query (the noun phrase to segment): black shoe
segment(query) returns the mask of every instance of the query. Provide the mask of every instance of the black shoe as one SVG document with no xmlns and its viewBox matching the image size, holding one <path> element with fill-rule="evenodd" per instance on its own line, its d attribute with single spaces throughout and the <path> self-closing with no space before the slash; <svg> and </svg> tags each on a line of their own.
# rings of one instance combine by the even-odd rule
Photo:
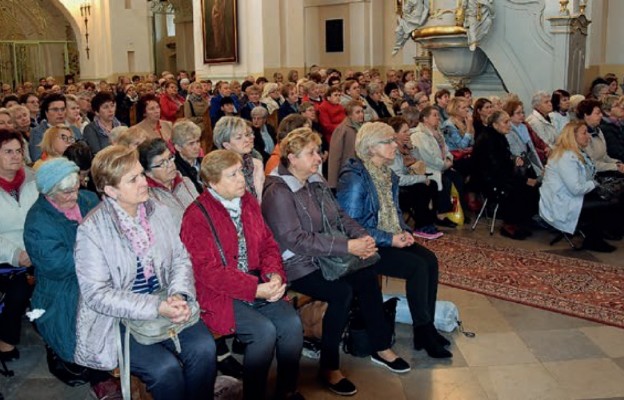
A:
<svg viewBox="0 0 624 400">
<path fill-rule="evenodd" d="M 445 219 L 436 219 L 436 220 L 435 224 L 439 226 L 450 228 L 456 228 L 457 226 L 457 224 L 447 218 L 443 218 Z"/>
<path fill-rule="evenodd" d="M 451 342 L 442 335 L 439 332 L 435 327 L 433 323 L 431 323 L 426 326 L 430 329 L 429 330 L 434 337 L 437 341 L 438 343 L 444 347 L 447 347 L 451 345 Z"/>
<path fill-rule="evenodd" d="M 16 360 L 20 358 L 20 354 L 18 349 L 15 346 L 12 350 L 4 352 L 0 352 L 0 359 L 3 361 L 9 361 Z"/>
<path fill-rule="evenodd" d="M 609 231 L 611 230 L 605 230 L 602 235 L 604 239 L 612 241 L 617 241 L 622 240 L 623 237 L 622 236 L 619 232 Z"/>
<path fill-rule="evenodd" d="M 232 342 L 232 352 L 236 354 L 243 355 L 245 350 L 246 345 L 236 337 L 235 336 Z"/>
<path fill-rule="evenodd" d="M 325 377 L 321 376 L 321 379 L 328 389 L 334 393 L 338 395 L 345 396 L 352 396 L 357 393 L 357 389 L 351 381 L 346 378 L 341 379 L 340 381 L 332 385 Z"/>
<path fill-rule="evenodd" d="M 404 360 L 400 357 L 397 357 L 394 361 L 390 362 L 385 360 L 379 356 L 374 352 L 371 356 L 371 360 L 372 362 L 385 367 L 391 371 L 400 374 L 409 372 L 411 369 L 410 365 Z"/>
<path fill-rule="evenodd" d="M 597 252 L 610 253 L 616 250 L 616 247 L 609 244 L 602 239 L 598 238 L 593 238 L 587 237 L 583 242 L 583 249 Z"/>
<path fill-rule="evenodd" d="M 237 361 L 234 357 L 230 355 L 222 360 L 217 362 L 217 367 L 218 371 L 225 375 L 233 377 L 238 379 L 242 379 L 243 375 L 243 368 L 242 364 Z"/>
<path fill-rule="evenodd" d="M 424 326 L 414 327 L 414 346 L 415 350 L 420 350 L 424 349 L 431 358 L 452 358 L 452 353 L 444 348 L 438 341 L 427 325 Z"/>
</svg>

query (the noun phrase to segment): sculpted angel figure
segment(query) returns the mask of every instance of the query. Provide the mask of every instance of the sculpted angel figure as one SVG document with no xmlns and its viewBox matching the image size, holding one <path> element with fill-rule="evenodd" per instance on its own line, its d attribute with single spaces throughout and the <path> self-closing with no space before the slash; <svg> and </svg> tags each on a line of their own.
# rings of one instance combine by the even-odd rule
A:
<svg viewBox="0 0 624 400">
<path fill-rule="evenodd" d="M 403 47 L 409 38 L 412 31 L 424 25 L 429 15 L 429 0 L 405 0 L 402 7 L 402 16 L 398 18 L 398 24 L 395 33 L 395 43 L 392 51 L 392 55 L 397 54 L 399 50 Z"/>
<path fill-rule="evenodd" d="M 494 17 L 494 0 L 464 0 L 465 14 L 464 26 L 467 30 L 467 39 L 470 50 L 474 51 L 479 43 L 487 34 L 492 24 L 492 21 Z"/>
</svg>

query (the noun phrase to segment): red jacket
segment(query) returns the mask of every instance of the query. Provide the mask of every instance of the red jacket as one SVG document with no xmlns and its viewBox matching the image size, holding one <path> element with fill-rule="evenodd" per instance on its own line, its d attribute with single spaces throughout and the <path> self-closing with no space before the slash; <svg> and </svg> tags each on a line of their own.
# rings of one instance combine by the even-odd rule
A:
<svg viewBox="0 0 624 400">
<path fill-rule="evenodd" d="M 225 208 L 208 191 L 204 191 L 198 198 L 211 217 L 224 251 L 227 265 L 223 266 L 210 226 L 198 206 L 193 202 L 184 213 L 180 236 L 190 255 L 194 272 L 197 297 L 202 313 L 202 320 L 213 333 L 225 335 L 234 333 L 235 327 L 233 300 L 254 301 L 258 283 L 257 277 L 243 272 L 237 268 L 238 248 L 238 238 L 234 224 Z M 241 201 L 243 228 L 246 242 L 249 271 L 260 271 L 262 281 L 269 281 L 267 274 L 278 273 L 286 283 L 280 251 L 270 230 L 265 223 L 258 202 L 250 193 L 246 192 Z"/>
<path fill-rule="evenodd" d="M 161 111 L 161 119 L 174 123 L 176 122 L 177 116 L 180 109 L 180 106 L 184 104 L 184 98 L 176 94 L 176 101 L 170 97 L 165 93 L 162 93 L 159 100 Z"/>
<path fill-rule="evenodd" d="M 321 127 L 322 133 L 328 143 L 330 143 L 332 134 L 336 128 L 346 117 L 345 109 L 342 105 L 330 103 L 329 101 L 325 100 L 317 107 L 319 122 Z"/>
</svg>

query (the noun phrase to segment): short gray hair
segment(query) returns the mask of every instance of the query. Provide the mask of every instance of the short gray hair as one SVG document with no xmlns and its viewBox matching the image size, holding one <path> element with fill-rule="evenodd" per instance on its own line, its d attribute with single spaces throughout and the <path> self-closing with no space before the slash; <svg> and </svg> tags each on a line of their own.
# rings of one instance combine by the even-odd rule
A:
<svg viewBox="0 0 624 400">
<path fill-rule="evenodd" d="M 215 126 L 213 130 L 213 140 L 216 147 L 223 150 L 223 143 L 227 143 L 230 142 L 231 136 L 234 133 L 238 131 L 242 131 L 246 132 L 248 128 L 247 123 L 244 119 L 238 117 L 228 116 L 224 116 L 219 119 Z"/>
<path fill-rule="evenodd" d="M 548 93 L 544 91 L 537 91 L 532 97 L 531 101 L 531 105 L 534 109 L 541 103 L 544 98 L 551 98 L 551 94 Z"/>
<path fill-rule="evenodd" d="M 596 84 L 592 89 L 591 93 L 594 98 L 598 99 L 601 91 L 609 88 L 610 87 L 606 84 L 599 83 L 601 84 Z"/>
<path fill-rule="evenodd" d="M 267 109 L 263 106 L 256 106 L 251 110 L 250 114 L 252 118 L 257 117 L 267 118 L 268 117 L 268 113 Z"/>
<path fill-rule="evenodd" d="M 183 146 L 190 141 L 194 140 L 198 140 L 201 136 L 201 128 L 196 124 L 189 120 L 181 120 L 173 124 L 172 137 L 172 142 L 176 145 Z"/>
<path fill-rule="evenodd" d="M 370 83 L 367 88 L 367 91 L 369 96 L 373 94 L 382 92 L 382 90 L 383 90 L 381 85 L 376 83 Z"/>
<path fill-rule="evenodd" d="M 413 81 L 409 81 L 405 83 L 404 88 L 407 89 L 416 89 L 417 87 L 417 82 Z"/>
<path fill-rule="evenodd" d="M 57 183 L 46 193 L 42 192 L 42 194 L 50 197 L 54 197 L 58 193 L 72 189 L 79 183 L 79 174 L 76 172 L 72 172 Z"/>
<path fill-rule="evenodd" d="M 356 155 L 361 159 L 365 161 L 369 160 L 371 157 L 371 148 L 379 143 L 379 141 L 388 136 L 394 136 L 395 133 L 393 128 L 387 124 L 382 122 L 368 122 L 361 127 L 356 135 L 355 148 Z"/>
</svg>

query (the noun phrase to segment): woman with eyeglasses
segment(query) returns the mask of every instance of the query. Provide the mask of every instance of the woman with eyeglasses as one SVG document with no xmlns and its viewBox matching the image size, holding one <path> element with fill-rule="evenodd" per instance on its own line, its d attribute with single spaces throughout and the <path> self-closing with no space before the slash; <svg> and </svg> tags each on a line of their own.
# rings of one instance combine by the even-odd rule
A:
<svg viewBox="0 0 624 400">
<path fill-rule="evenodd" d="M 213 131 L 213 137 L 216 148 L 230 150 L 242 156 L 243 160 L 243 172 L 245 176 L 246 188 L 260 202 L 262 197 L 262 193 L 265 176 L 262 160 L 262 156 L 254 149 L 254 133 L 248 125 L 246 121 L 241 118 L 230 116 L 225 116 L 218 120 Z"/>
<path fill-rule="evenodd" d="M 142 143 L 137 149 L 139 153 L 139 160 L 144 170 L 149 190 L 150 197 L 167 206 L 171 212 L 178 228 L 181 226 L 182 217 L 185 210 L 195 199 L 199 195 L 192 181 L 187 177 L 183 177 L 177 170 L 175 164 L 175 156 L 171 154 L 164 140 L 160 139 L 152 139 Z"/>
<path fill-rule="evenodd" d="M 52 159 L 60 157 L 68 147 L 76 141 L 73 135 L 73 133 L 70 127 L 64 124 L 60 124 L 50 128 L 45 132 L 42 140 L 39 146 L 42 150 L 41 157 L 33 166 L 33 170 L 37 171 L 41 164 Z"/>
</svg>

